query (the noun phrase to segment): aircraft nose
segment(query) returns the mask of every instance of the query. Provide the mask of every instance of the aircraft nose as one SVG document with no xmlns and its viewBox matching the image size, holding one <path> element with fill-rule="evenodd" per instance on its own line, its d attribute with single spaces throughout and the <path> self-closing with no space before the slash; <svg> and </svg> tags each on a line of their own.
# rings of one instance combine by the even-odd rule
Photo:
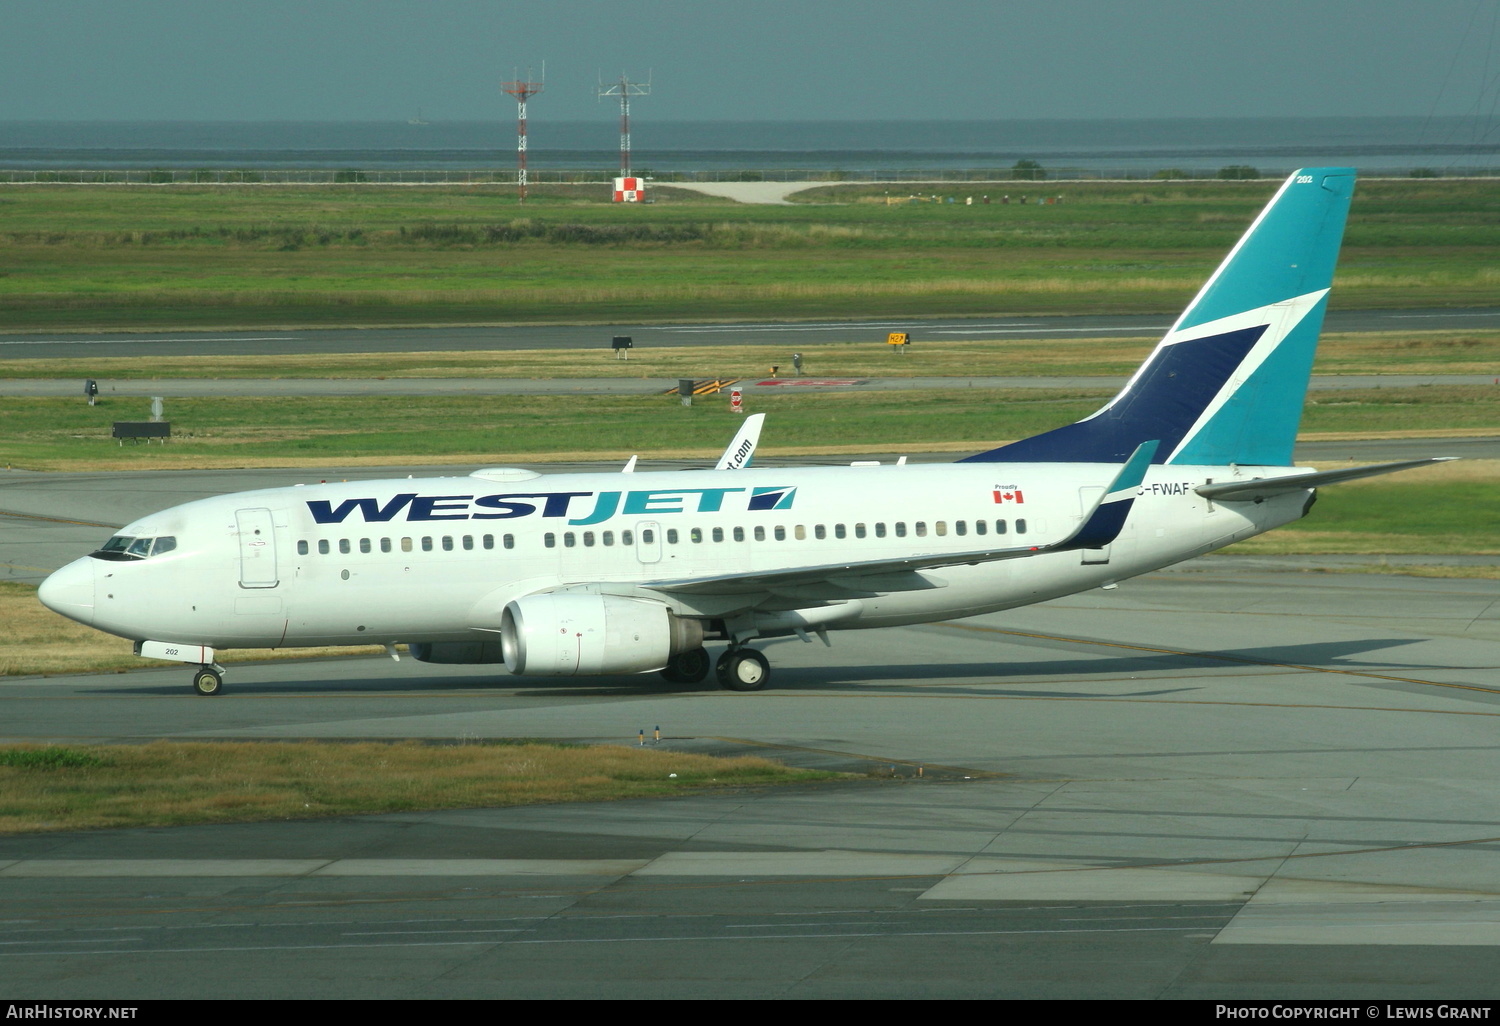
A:
<svg viewBox="0 0 1500 1026">
<path fill-rule="evenodd" d="M 48 608 L 62 615 L 86 624 L 91 623 L 94 617 L 94 568 L 90 559 L 84 558 L 68 564 L 47 577 L 38 589 L 38 598 Z"/>
</svg>

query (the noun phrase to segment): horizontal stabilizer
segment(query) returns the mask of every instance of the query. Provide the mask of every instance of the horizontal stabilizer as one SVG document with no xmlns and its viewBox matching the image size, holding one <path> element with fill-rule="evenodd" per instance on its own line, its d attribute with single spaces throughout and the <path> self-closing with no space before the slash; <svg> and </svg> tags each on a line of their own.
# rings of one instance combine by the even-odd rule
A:
<svg viewBox="0 0 1500 1026">
<path fill-rule="evenodd" d="M 1437 457 L 1369 465 L 1347 469 L 1251 480 L 1202 485 L 1195 489 L 1198 494 L 1215 501 L 1257 501 L 1277 495 L 1306 490 L 1318 487 L 1452 461 L 1457 457 Z"/>
</svg>

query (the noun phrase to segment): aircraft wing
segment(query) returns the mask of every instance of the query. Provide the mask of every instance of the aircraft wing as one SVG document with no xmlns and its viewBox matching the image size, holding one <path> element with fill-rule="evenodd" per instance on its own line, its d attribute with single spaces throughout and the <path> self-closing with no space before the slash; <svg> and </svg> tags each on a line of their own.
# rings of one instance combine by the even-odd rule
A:
<svg viewBox="0 0 1500 1026">
<path fill-rule="evenodd" d="M 1038 546 L 1017 546 L 798 567 L 649 582 L 641 585 L 654 591 L 698 595 L 742 595 L 827 584 L 838 590 L 880 592 L 927 589 L 940 586 L 914 573 L 920 570 L 1031 557 L 1044 554 L 1107 546 L 1118 536 L 1159 443 L 1151 441 L 1142 443 L 1128 459 L 1104 493 L 1070 536 L 1054 544 Z"/>
<path fill-rule="evenodd" d="M 1376 464 L 1353 468 L 1280 477 L 1201 485 L 1194 490 L 1200 495 L 1213 501 L 1259 501 L 1277 495 L 1298 491 L 1450 461 L 1457 457 L 1436 457 Z"/>
</svg>

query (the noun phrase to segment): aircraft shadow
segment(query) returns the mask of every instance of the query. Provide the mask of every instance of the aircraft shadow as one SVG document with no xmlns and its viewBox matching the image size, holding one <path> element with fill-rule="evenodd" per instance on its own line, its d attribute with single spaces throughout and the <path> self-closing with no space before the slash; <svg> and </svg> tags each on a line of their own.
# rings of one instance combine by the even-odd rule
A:
<svg viewBox="0 0 1500 1026">
<path fill-rule="evenodd" d="M 1299 645 L 1214 650 L 1200 653 L 1122 652 L 1106 650 L 1099 656 L 1001 661 L 922 663 L 862 663 L 833 667 L 790 667 L 778 665 L 772 648 L 773 678 L 769 691 L 816 690 L 891 691 L 890 682 L 906 682 L 914 694 L 946 693 L 1070 697 L 1141 697 L 1197 690 L 1202 685 L 1188 682 L 1174 687 L 1154 674 L 1200 671 L 1228 671 L 1299 666 L 1385 673 L 1434 671 L 1444 668 L 1428 664 L 1365 660 L 1356 657 L 1417 643 L 1417 638 L 1330 641 Z M 353 676 L 335 681 L 298 675 L 272 681 L 235 681 L 233 668 L 226 682 L 226 694 L 267 695 L 346 694 L 353 691 L 368 696 L 457 692 L 482 698 L 500 689 L 529 697 L 650 697 L 718 691 L 713 675 L 698 684 L 670 684 L 655 674 L 589 677 L 575 679 L 509 677 L 498 665 L 493 675 L 444 675 L 396 679 Z M 100 688 L 98 694 L 166 695 L 187 692 L 186 674 L 182 684 Z M 1028 639 L 1029 646 L 1073 651 L 1079 642 L 1053 643 Z M 1121 691 L 1118 678 L 1146 677 L 1139 690 Z M 1113 686 L 1103 689 L 1088 686 L 1104 682 L 1087 678 L 1107 678 Z M 1016 688 L 1029 682 L 1046 690 Z"/>
</svg>

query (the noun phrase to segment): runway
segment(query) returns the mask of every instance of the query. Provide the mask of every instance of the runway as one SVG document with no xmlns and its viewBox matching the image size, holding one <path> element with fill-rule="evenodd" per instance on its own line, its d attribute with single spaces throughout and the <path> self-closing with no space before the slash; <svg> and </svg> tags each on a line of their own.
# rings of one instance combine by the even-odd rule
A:
<svg viewBox="0 0 1500 1026">
<path fill-rule="evenodd" d="M 834 636 L 835 645 L 772 644 L 775 690 L 746 695 L 630 677 L 567 682 L 509 680 L 489 667 L 431 667 L 376 658 L 234 666 L 224 697 L 193 698 L 182 668 L 3 682 L 0 708 L 7 738 L 131 742 L 152 738 L 425 738 L 453 743 L 520 737 L 626 744 L 660 724 L 667 750 L 759 753 L 860 774 L 837 784 L 644 801 L 0 839 L 0 968 L 13 999 L 113 997 L 615 997 L 861 997 L 1494 999 L 1494 947 L 1499 943 L 1500 725 L 1500 614 L 1493 582 L 1271 572 L 1219 560 L 1028 609 L 947 624 Z"/>
<path fill-rule="evenodd" d="M 212 356 L 497 350 L 609 348 L 612 336 L 630 336 L 637 348 L 718 345 L 782 346 L 789 353 L 810 342 L 870 341 L 883 343 L 888 332 L 907 331 L 915 344 L 938 340 L 1161 336 L 1171 325 L 1171 316 L 1074 315 L 979 318 L 917 318 L 862 321 L 804 322 L 743 322 L 708 324 L 639 324 L 439 326 L 176 332 L 16 332 L 0 334 L 0 359 L 87 359 L 97 356 Z M 1500 326 L 1500 308 L 1417 310 L 1329 311 L 1324 329 L 1331 332 L 1478 330 Z"/>
</svg>

